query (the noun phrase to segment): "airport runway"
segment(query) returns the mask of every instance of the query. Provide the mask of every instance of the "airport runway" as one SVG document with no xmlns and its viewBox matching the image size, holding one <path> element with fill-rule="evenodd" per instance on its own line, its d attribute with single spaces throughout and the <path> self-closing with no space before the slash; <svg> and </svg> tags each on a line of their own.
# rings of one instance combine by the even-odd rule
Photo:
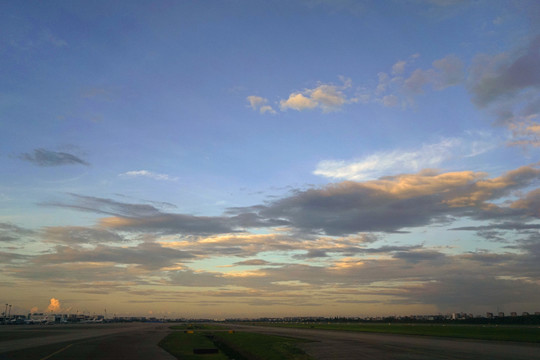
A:
<svg viewBox="0 0 540 360">
<path fill-rule="evenodd" d="M 50 327 L 37 325 L 30 328 L 16 327 L 0 327 L 0 339 L 4 331 L 10 331 L 15 334 L 16 339 L 0 341 L 0 360 L 66 360 L 79 359 L 84 360 L 103 359 L 107 360 L 130 359 L 175 360 L 175 358 L 157 345 L 170 331 L 168 324 L 135 323 L 133 324 L 109 324 L 81 325 L 54 325 Z M 23 332 L 35 332 L 35 334 Z"/>
<path fill-rule="evenodd" d="M 384 360 L 388 359 L 397 360 L 433 360 L 437 359 L 472 360 L 527 360 L 540 359 L 540 345 L 524 343 L 468 340 L 418 336 L 409 336 L 386 334 L 361 333 L 307 329 L 280 328 L 238 325 L 233 327 L 239 331 L 245 331 L 307 339 L 314 342 L 299 344 L 308 354 L 319 360 L 359 360 L 363 359 Z"/>
<path fill-rule="evenodd" d="M 432 360 L 438 359 L 473 360 L 523 360 L 540 359 L 540 345 L 524 343 L 481 341 L 430 337 L 346 332 L 305 329 L 280 328 L 238 325 L 225 325 L 239 331 L 246 331 L 300 338 L 312 341 L 299 344 L 313 358 L 321 360 L 359 359 Z M 19 327 L 15 326 L 0 327 L 0 360 L 64 360 L 79 359 L 86 360 L 103 359 L 107 360 L 128 359 L 174 360 L 175 358 L 156 345 L 170 332 L 169 324 L 134 324 L 63 325 Z"/>
</svg>

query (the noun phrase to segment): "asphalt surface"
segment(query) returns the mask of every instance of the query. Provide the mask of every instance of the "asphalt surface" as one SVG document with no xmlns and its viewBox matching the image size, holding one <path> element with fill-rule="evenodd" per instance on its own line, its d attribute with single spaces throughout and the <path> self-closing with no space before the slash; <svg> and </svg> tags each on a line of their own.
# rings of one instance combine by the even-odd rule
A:
<svg viewBox="0 0 540 360">
<path fill-rule="evenodd" d="M 20 360 L 24 359 L 33 360 L 64 360 L 79 359 L 83 360 L 104 359 L 108 360 L 119 359 L 129 359 L 176 360 L 174 357 L 158 346 L 159 341 L 171 331 L 168 324 L 96 324 L 91 326 L 81 325 L 64 326 L 56 324 L 48 329 L 42 326 L 34 326 L 30 328 L 18 327 L 4 327 L 0 328 L 0 354 L 0 360 Z M 13 334 L 15 339 L 8 339 Z M 10 331 L 9 335 L 2 333 Z"/>
<path fill-rule="evenodd" d="M 401 335 L 319 330 L 252 326 L 238 326 L 233 327 L 239 331 L 245 331 L 307 339 L 313 342 L 302 343 L 298 345 L 315 359 L 324 360 L 338 360 L 342 359 L 353 360 L 357 359 L 398 360 L 422 360 L 447 359 L 464 360 L 527 360 L 540 359 L 540 345 L 527 343 L 483 341 L 417 336 L 405 336 Z"/>
<path fill-rule="evenodd" d="M 306 339 L 310 341 L 298 345 L 314 358 L 322 360 L 359 359 L 433 360 L 438 359 L 473 360 L 521 360 L 540 359 L 540 344 L 467 340 L 459 339 L 334 331 L 237 325 L 226 325 L 239 331 L 246 331 Z M 157 345 L 170 331 L 169 324 L 136 324 L 57 325 L 51 326 L 10 326 L 0 327 L 0 360 L 64 360 L 79 359 L 86 360 L 103 359 L 107 360 L 128 359 L 174 360 L 175 358 Z"/>
</svg>

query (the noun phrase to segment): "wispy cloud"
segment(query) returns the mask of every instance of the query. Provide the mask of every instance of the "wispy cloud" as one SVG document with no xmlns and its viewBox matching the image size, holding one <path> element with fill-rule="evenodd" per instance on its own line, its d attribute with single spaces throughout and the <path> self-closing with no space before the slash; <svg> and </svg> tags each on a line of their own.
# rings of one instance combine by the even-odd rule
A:
<svg viewBox="0 0 540 360">
<path fill-rule="evenodd" d="M 54 34 L 48 29 L 44 29 L 41 34 L 43 41 L 51 44 L 56 47 L 60 48 L 63 47 L 68 46 L 68 43 L 63 39 L 59 37 Z"/>
<path fill-rule="evenodd" d="M 540 146 L 540 91 L 540 36 L 533 39 L 525 49 L 521 48 L 509 53 L 502 53 L 494 55 L 477 55 L 471 67 L 468 83 L 468 88 L 471 93 L 473 103 L 479 107 L 487 109 L 495 114 L 497 124 L 507 126 L 512 133 L 513 137 L 509 144 L 523 146 Z"/>
<path fill-rule="evenodd" d="M 249 101 L 250 106 L 253 110 L 257 110 L 262 114 L 267 113 L 267 112 L 271 114 L 276 114 L 276 111 L 271 107 L 273 106 L 268 105 L 268 100 L 264 98 L 257 96 L 252 95 L 247 97 L 248 103 Z"/>
<path fill-rule="evenodd" d="M 417 150 L 409 151 L 401 151 L 397 150 L 386 152 L 381 152 L 369 155 L 362 159 L 349 161 L 337 160 L 326 160 L 319 162 L 313 174 L 335 179 L 342 179 L 359 181 L 363 180 L 374 179 L 384 175 L 403 173 L 413 171 L 418 171 L 425 168 L 429 168 L 438 167 L 443 161 L 448 159 L 453 155 L 453 151 L 461 145 L 461 140 L 450 138 L 434 144 L 426 144 Z"/>
<path fill-rule="evenodd" d="M 66 201 L 51 201 L 41 203 L 38 205 L 60 207 L 82 211 L 91 212 L 109 215 L 133 217 L 144 216 L 153 216 L 161 214 L 160 210 L 152 205 L 120 202 L 112 199 L 88 196 L 69 193 L 70 200 Z"/>
<path fill-rule="evenodd" d="M 387 107 L 394 107 L 399 105 L 406 107 L 414 104 L 414 98 L 425 91 L 429 87 L 434 90 L 440 91 L 448 87 L 457 85 L 463 83 L 465 76 L 464 66 L 461 60 L 455 55 L 449 55 L 441 59 L 433 61 L 431 68 L 425 69 L 417 68 L 409 72 L 407 71 L 416 61 L 420 54 L 413 54 L 406 60 L 400 60 L 392 66 L 390 74 L 384 72 L 378 73 L 378 83 L 373 93 L 369 97 L 372 102 L 377 102 Z"/>
<path fill-rule="evenodd" d="M 170 176 L 170 175 L 157 173 L 146 170 L 137 170 L 133 171 L 129 171 L 121 174 L 119 174 L 119 176 L 124 177 L 132 177 L 130 178 L 139 177 L 145 177 L 150 178 L 155 180 L 166 181 L 177 181 L 179 177 L 174 177 Z"/>
<path fill-rule="evenodd" d="M 84 160 L 72 154 L 64 152 L 59 152 L 38 148 L 33 151 L 33 153 L 24 153 L 18 156 L 21 159 L 27 161 L 39 166 L 48 167 L 67 165 L 84 165 L 88 166 L 91 165 Z"/>
</svg>

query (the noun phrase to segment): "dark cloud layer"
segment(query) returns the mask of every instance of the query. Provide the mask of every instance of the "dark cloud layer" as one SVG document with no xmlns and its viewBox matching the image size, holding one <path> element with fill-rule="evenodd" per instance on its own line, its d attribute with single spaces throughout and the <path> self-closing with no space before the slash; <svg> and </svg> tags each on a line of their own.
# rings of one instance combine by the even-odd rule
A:
<svg viewBox="0 0 540 360">
<path fill-rule="evenodd" d="M 100 229 L 85 227 L 69 226 L 67 227 L 46 227 L 42 232 L 43 240 L 47 242 L 71 245 L 83 244 L 116 243 L 121 243 L 127 241 L 123 237 L 116 233 L 104 229 Z"/>
<path fill-rule="evenodd" d="M 0 223 L 0 242 L 12 242 L 25 239 L 35 234 L 34 230 L 27 229 L 8 223 Z"/>
<path fill-rule="evenodd" d="M 500 56 L 496 58 L 479 57 L 476 63 L 471 72 L 472 83 L 470 88 L 473 95 L 473 102 L 480 106 L 486 106 L 495 101 L 503 97 L 511 97 L 516 95 L 520 91 L 529 88 L 536 88 L 540 87 L 540 37 L 536 37 L 531 43 L 528 49 L 515 57 L 508 60 L 509 56 Z"/>
<path fill-rule="evenodd" d="M 323 234 L 334 236 L 371 232 L 406 232 L 408 228 L 448 223 L 457 218 L 468 217 L 476 219 L 518 223 L 522 226 L 538 218 L 540 207 L 540 190 L 533 190 L 511 203 L 495 205 L 494 201 L 535 184 L 540 180 L 540 170 L 535 166 L 524 166 L 493 178 L 487 178 L 486 174 L 467 171 L 450 173 L 440 173 L 425 171 L 415 174 L 406 174 L 363 182 L 344 181 L 317 188 L 296 191 L 289 196 L 260 205 L 241 208 L 231 208 L 222 216 L 199 216 L 164 212 L 149 204 L 125 203 L 110 199 L 70 194 L 71 202 L 48 202 L 41 205 L 61 207 L 104 214 L 113 216 L 101 219 L 99 225 L 112 231 L 148 232 L 161 234 L 206 235 L 242 232 L 250 228 L 286 227 L 299 234 L 310 235 Z M 317 256 L 315 252 L 307 256 Z"/>
<path fill-rule="evenodd" d="M 99 263 L 100 262 L 109 262 L 117 264 L 129 264 L 138 265 L 144 268 L 153 270 L 172 265 L 178 262 L 193 259 L 193 255 L 187 252 L 163 247 L 155 243 L 147 242 L 131 247 L 120 247 L 104 245 L 98 245 L 92 249 L 85 249 L 66 246 L 57 246 L 54 253 L 39 256 L 33 259 L 35 262 L 41 264 L 57 264 L 66 263 L 89 262 Z"/>
<path fill-rule="evenodd" d="M 142 232 L 147 232 L 165 234 L 178 234 L 205 235 L 236 232 L 235 223 L 226 217 L 211 217 L 176 214 L 163 214 L 149 217 L 130 218 L 120 217 L 106 218 L 101 220 L 100 224 L 107 228 L 127 231 Z"/>
<path fill-rule="evenodd" d="M 64 152 L 57 152 L 39 148 L 33 151 L 33 153 L 24 153 L 19 156 L 20 159 L 27 161 L 39 166 L 48 167 L 58 166 L 65 165 L 82 165 L 89 166 L 90 164 L 84 160 L 72 154 Z"/>
<path fill-rule="evenodd" d="M 526 218 L 530 220 L 537 219 L 538 191 L 534 191 L 509 206 L 498 206 L 491 202 L 511 194 L 514 191 L 538 182 L 540 178 L 540 170 L 530 165 L 507 172 L 499 177 L 490 179 L 481 173 L 465 172 L 440 174 L 427 172 L 383 178 L 375 181 L 359 182 L 347 181 L 328 185 L 322 188 L 297 191 L 292 195 L 272 202 L 264 206 L 260 205 L 254 207 L 230 209 L 229 213 L 256 212 L 259 217 L 287 221 L 289 225 L 306 233 L 322 233 L 335 236 L 365 232 L 397 232 L 410 228 L 451 221 L 457 217 L 470 217 L 482 219 L 499 219 Z"/>
<path fill-rule="evenodd" d="M 161 213 L 159 209 L 149 204 L 139 204 L 120 202 L 111 199 L 88 196 L 81 195 L 70 193 L 69 196 L 71 201 L 67 202 L 48 202 L 42 203 L 39 205 L 67 208 L 81 211 L 92 212 L 101 214 L 117 216 L 135 217 L 154 216 Z"/>
</svg>

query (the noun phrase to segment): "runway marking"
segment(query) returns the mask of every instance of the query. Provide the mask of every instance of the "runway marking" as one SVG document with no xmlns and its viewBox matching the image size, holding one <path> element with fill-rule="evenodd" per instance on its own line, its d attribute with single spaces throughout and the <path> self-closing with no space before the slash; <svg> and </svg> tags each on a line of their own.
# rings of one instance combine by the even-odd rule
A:
<svg viewBox="0 0 540 360">
<path fill-rule="evenodd" d="M 70 344 L 61 349 L 39 360 L 46 360 L 59 353 L 65 350 L 73 345 L 74 344 Z"/>
</svg>

